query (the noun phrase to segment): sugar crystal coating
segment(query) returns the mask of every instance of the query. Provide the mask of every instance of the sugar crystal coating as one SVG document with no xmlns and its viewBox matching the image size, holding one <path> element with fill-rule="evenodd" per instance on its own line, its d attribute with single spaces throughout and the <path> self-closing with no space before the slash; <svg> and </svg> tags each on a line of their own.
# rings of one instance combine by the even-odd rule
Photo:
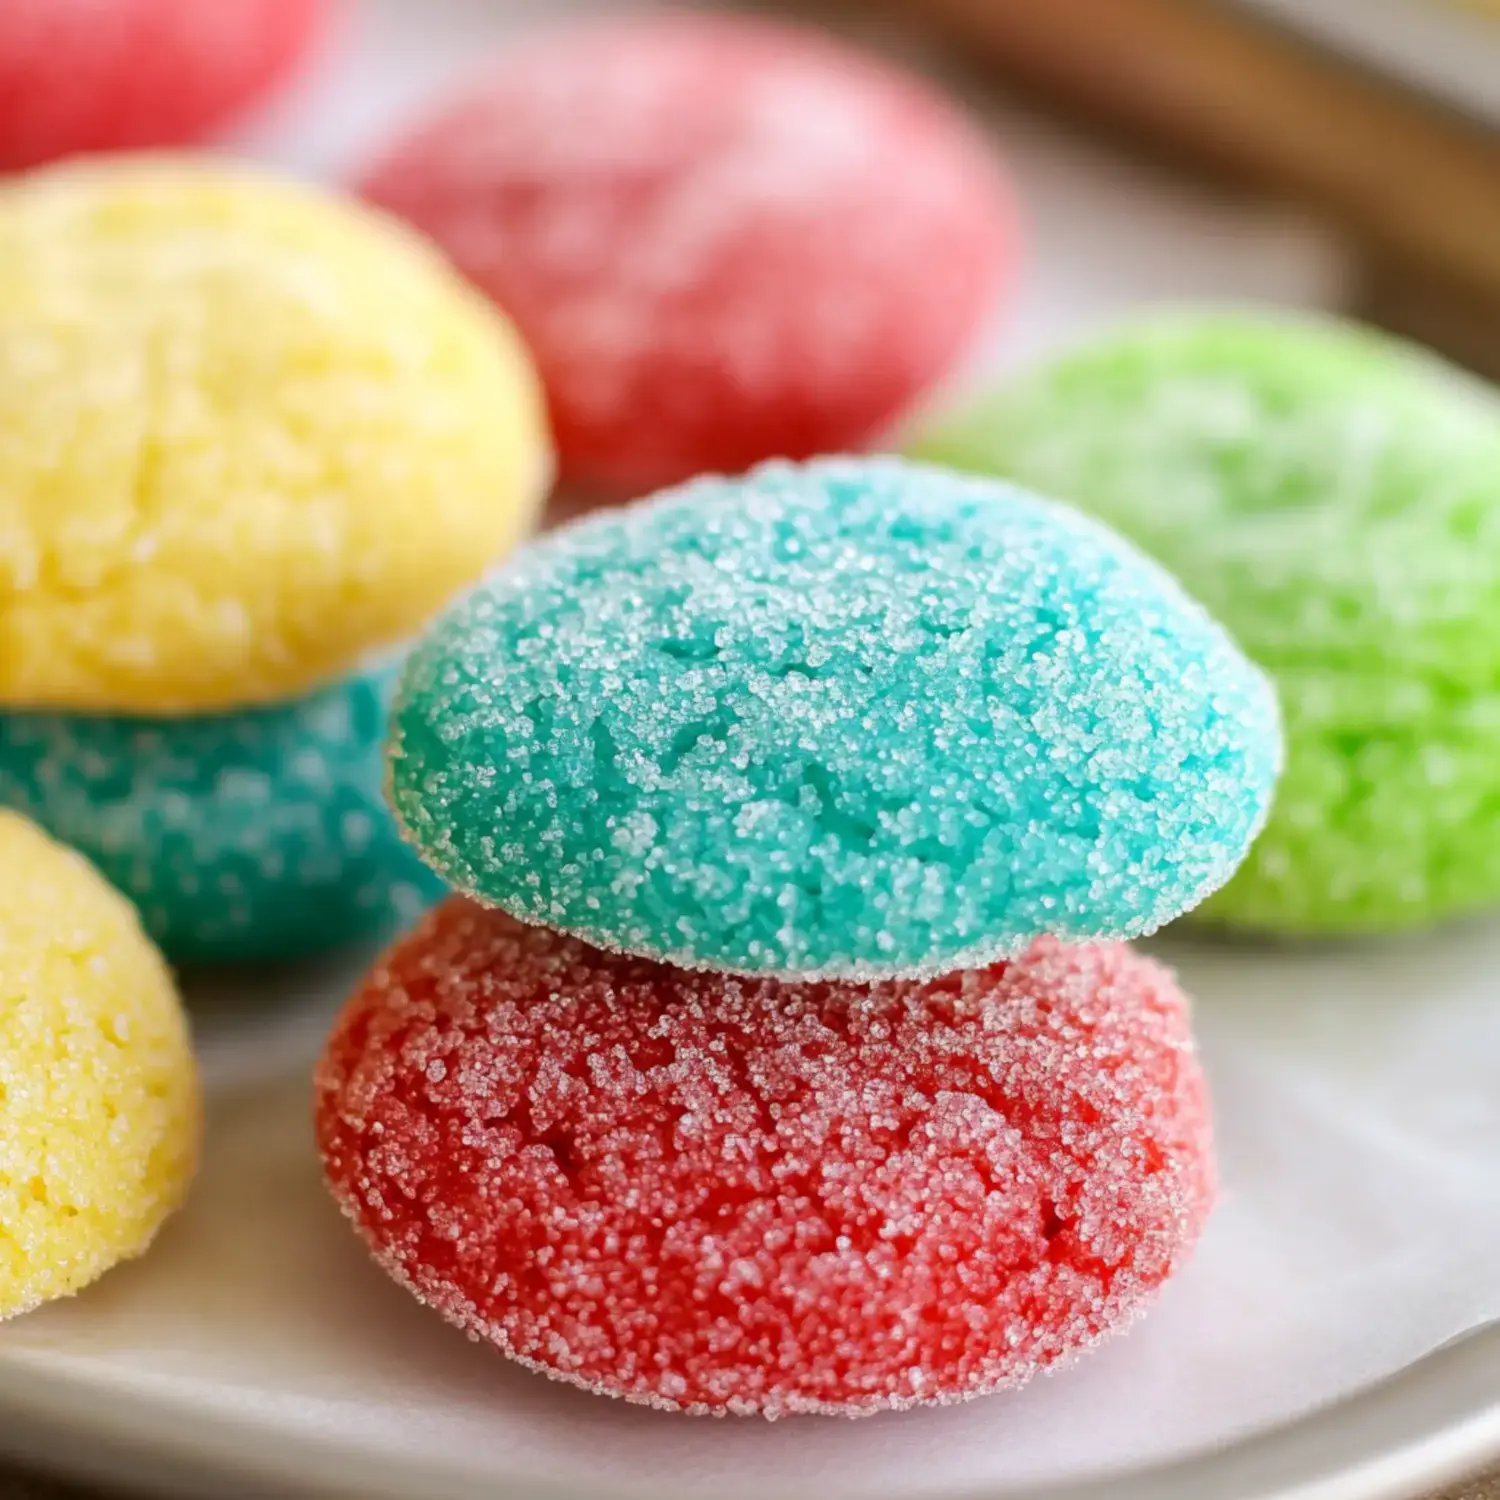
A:
<svg viewBox="0 0 1500 1500">
<path fill-rule="evenodd" d="M 1241 859 L 1268 802 L 1280 749 L 1275 704 L 1266 681 L 1162 570 L 1095 522 L 1009 487 L 879 458 L 765 466 L 743 480 L 704 479 L 642 505 L 584 520 L 536 544 L 443 617 L 408 660 L 393 715 L 392 788 L 397 814 L 426 859 L 456 887 L 521 918 L 576 933 L 601 946 L 697 967 L 807 977 L 939 972 L 1022 951 L 1044 932 L 1070 939 L 1131 936 L 1159 927 L 1219 886 Z"/>
<path fill-rule="evenodd" d="M 0 1318 L 23 1312 L 40 1302 L 76 1291 L 120 1260 L 141 1254 L 184 1193 L 198 1154 L 198 1090 L 187 1028 L 169 971 L 141 929 L 131 905 L 107 885 L 83 857 L 53 842 L 15 813 L 0 810 L 0 1104 Z"/>
<path fill-rule="evenodd" d="M 134 149 L 188 143 L 213 130 L 271 86 L 306 49 L 329 6 L 323 0 L 51 0 L 5 0 L 0 7 L 0 170 L 17 170 L 76 153 Z"/>
<path fill-rule="evenodd" d="M 368 196 L 422 228 L 518 323 L 543 373 L 566 477 L 633 495 L 707 471 L 737 472 L 767 457 L 800 457 L 861 447 L 903 413 L 963 354 L 1006 281 L 1014 251 L 1013 213 L 993 153 L 946 99 L 920 82 L 814 32 L 740 18 L 650 14 L 558 28 L 520 42 L 374 167 L 363 185 Z"/>
<path fill-rule="evenodd" d="M 341 1014 L 316 1075 L 317 1132 L 331 1189 L 384 1268 L 449 1320 L 549 1376 L 641 1403 L 712 1413 L 860 1412 L 961 1399 L 1022 1382 L 1127 1323 L 1186 1256 L 1214 1191 L 1209 1119 L 1184 998 L 1167 972 L 1118 944 L 1066 946 L 1045 938 L 1017 961 L 925 982 L 803 985 L 696 973 L 612 955 L 453 897 L 375 968 Z"/>
<path fill-rule="evenodd" d="M 301 694 L 354 670 L 369 651 L 403 639 L 529 526 L 548 459 L 539 394 L 526 356 L 506 323 L 412 236 L 380 217 L 307 188 L 210 160 L 120 157 L 24 174 L 0 186 L 0 704 L 156 715 L 219 710 Z"/>
<path fill-rule="evenodd" d="M 1491 389 L 1413 347 L 1372 331 L 1330 321 L 1224 313 L 1174 316 L 1120 331 L 1017 381 L 921 441 L 922 455 L 1036 486 L 1081 505 L 1132 538 L 1171 569 L 1276 680 L 1287 725 L 1288 764 L 1267 826 L 1236 878 L 1199 910 L 1203 919 L 1251 929 L 1316 933 L 1390 931 L 1500 902 L 1500 692 L 1500 405 Z"/>
<path fill-rule="evenodd" d="M 112 882 L 135 901 L 148 933 L 179 963 L 236 962 L 288 958 L 390 935 L 409 924 L 442 886 L 400 838 L 383 796 L 383 745 L 396 668 L 389 666 L 304 698 L 266 708 L 172 720 L 50 714 L 0 714 L 0 804 L 18 809 L 91 858 Z"/>
</svg>

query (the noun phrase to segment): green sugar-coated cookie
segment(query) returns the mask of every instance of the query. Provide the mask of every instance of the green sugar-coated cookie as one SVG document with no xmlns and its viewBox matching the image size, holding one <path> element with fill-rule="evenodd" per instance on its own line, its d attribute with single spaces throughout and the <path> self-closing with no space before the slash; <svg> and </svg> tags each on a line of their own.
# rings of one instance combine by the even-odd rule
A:
<svg viewBox="0 0 1500 1500">
<path fill-rule="evenodd" d="M 1500 412 L 1490 389 L 1409 345 L 1339 322 L 1226 313 L 1175 316 L 1121 331 L 1021 379 L 920 438 L 914 450 L 926 459 L 1014 480 L 1084 508 L 1126 533 L 1176 573 L 1279 684 L 1289 755 L 1269 823 L 1235 878 L 1199 910 L 1202 916 L 1237 928 L 1328 934 L 1419 925 L 1500 900 Z"/>
</svg>

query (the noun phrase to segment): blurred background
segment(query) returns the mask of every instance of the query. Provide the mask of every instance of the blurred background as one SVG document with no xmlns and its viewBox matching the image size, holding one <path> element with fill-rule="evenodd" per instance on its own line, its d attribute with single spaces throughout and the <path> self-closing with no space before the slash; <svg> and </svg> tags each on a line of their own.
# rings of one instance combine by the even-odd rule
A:
<svg viewBox="0 0 1500 1500">
<path fill-rule="evenodd" d="M 995 4 L 985 0 L 923 0 L 909 7 L 989 70 L 997 86 L 1020 88 L 1127 143 L 1222 183 L 1237 183 L 1304 204 L 1345 236 L 1353 258 L 1349 295 L 1359 313 L 1435 344 L 1494 375 L 1500 368 L 1500 11 L 1493 0 L 1061 0 L 1057 3 Z"/>
<path fill-rule="evenodd" d="M 1487 0 L 942 0 L 787 0 L 741 8 L 801 16 L 933 73 L 991 120 L 1031 224 L 1031 275 L 991 360 L 1018 361 L 1127 305 L 1183 297 L 1333 305 L 1429 343 L 1490 375 L 1500 374 L 1500 7 Z M 613 9 L 608 0 L 349 0 L 337 31 L 274 102 L 257 110 L 226 144 L 318 176 L 343 177 L 511 31 L 561 15 Z"/>
</svg>

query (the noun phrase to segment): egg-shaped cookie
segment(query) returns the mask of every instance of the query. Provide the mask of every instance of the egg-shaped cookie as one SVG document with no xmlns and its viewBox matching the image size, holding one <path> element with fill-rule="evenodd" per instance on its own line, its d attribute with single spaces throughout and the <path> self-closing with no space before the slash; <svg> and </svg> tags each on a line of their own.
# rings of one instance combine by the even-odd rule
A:
<svg viewBox="0 0 1500 1500">
<path fill-rule="evenodd" d="M 1082 940 L 1148 933 L 1217 889 L 1240 861 L 1268 806 L 1281 745 L 1269 683 L 1159 566 L 1095 521 L 1011 487 L 884 458 L 767 465 L 740 480 L 703 479 L 636 506 L 577 522 L 529 548 L 443 616 L 406 662 L 393 715 L 392 788 L 397 815 L 426 859 L 457 888 L 524 920 L 560 928 L 601 946 L 693 967 L 794 977 L 934 974 L 1020 952 L 1042 934 Z"/>
<path fill-rule="evenodd" d="M 963 359 L 1013 278 L 1017 218 L 996 149 L 941 90 L 823 33 L 745 16 L 652 10 L 544 29 L 508 48 L 384 153 L 363 179 L 362 191 L 428 234 L 523 330 L 546 384 L 564 477 L 596 493 L 633 497 L 704 472 L 739 472 L 764 459 L 847 451 L 882 435 Z"/>
<path fill-rule="evenodd" d="M 1214 1170 L 1206 1090 L 1188 1026 L 1188 1002 L 1167 972 L 1123 945 L 1038 942 L 1013 961 L 927 981 L 809 985 L 696 973 L 607 953 L 454 897 L 383 958 L 347 1004 L 316 1073 L 316 1127 L 330 1189 L 384 1268 L 447 1319 L 532 1368 L 590 1390 L 664 1408 L 716 1413 L 853 1414 L 959 1400 L 1022 1383 L 1130 1323 L 1191 1251 L 1213 1198 Z"/>
<path fill-rule="evenodd" d="M 147 931 L 175 963 L 222 963 L 284 959 L 379 939 L 410 923 L 442 885 L 400 838 L 383 796 L 383 748 L 396 667 L 388 665 L 308 696 L 265 707 L 175 719 L 32 713 L 0 714 L 0 805 L 15 807 L 85 854 L 137 905 Z"/>
<path fill-rule="evenodd" d="M 0 664 L 0 705 L 149 715 L 212 711 L 292 697 L 353 671 L 368 652 L 405 636 L 529 527 L 549 465 L 541 399 L 528 358 L 507 323 L 413 236 L 371 211 L 237 165 L 188 158 L 118 157 L 37 171 L 0 184 Z"/>
<path fill-rule="evenodd" d="M 1500 901 L 1500 765 L 1494 754 L 1500 703 L 1500 405 L 1491 389 L 1411 345 L 1342 322 L 1245 313 L 1176 314 L 1124 329 L 1017 380 L 919 442 L 920 455 L 1026 484 L 1075 503 L 1123 531 L 1173 571 L 1276 680 L 1285 717 L 1289 758 L 1269 822 L 1237 876 L 1200 909 L 1205 920 L 1283 934 L 1382 931 L 1420 925 Z"/>
<path fill-rule="evenodd" d="M 199 1112 L 197 1079 L 185 1021 L 170 973 L 142 930 L 134 910 L 82 856 L 54 842 L 15 813 L 0 810 L 0 985 L 6 998 L 0 1009 L 0 1318 L 20 1313 L 45 1300 L 75 1292 L 121 1260 L 140 1254 L 182 1198 L 196 1162 Z"/>
<path fill-rule="evenodd" d="M 16 170 L 77 153 L 136 149 L 186 143 L 212 132 L 277 84 L 314 41 L 331 0 L 107 0 L 6 0 L 0 8 L 0 170 Z"/>
</svg>

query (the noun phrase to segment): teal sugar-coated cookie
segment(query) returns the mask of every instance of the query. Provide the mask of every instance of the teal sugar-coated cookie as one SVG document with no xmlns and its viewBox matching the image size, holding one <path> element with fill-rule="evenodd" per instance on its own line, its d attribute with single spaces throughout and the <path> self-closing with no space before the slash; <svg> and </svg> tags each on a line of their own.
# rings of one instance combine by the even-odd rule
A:
<svg viewBox="0 0 1500 1500">
<path fill-rule="evenodd" d="M 1156 565 L 1097 523 L 1011 487 L 886 459 L 769 464 L 740 479 L 704 478 L 630 508 L 586 519 L 531 546 L 442 618 L 407 661 L 394 712 L 391 783 L 398 817 L 431 864 L 458 888 L 519 918 L 576 934 L 600 946 L 697 967 L 756 974 L 862 977 L 940 972 L 1020 952 L 1043 932 L 1069 939 L 1134 936 L 1162 925 L 1222 883 L 1241 859 L 1267 808 L 1281 747 L 1273 693 L 1220 628 Z"/>
<path fill-rule="evenodd" d="M 1268 825 L 1239 873 L 1198 915 L 1244 929 L 1312 934 L 1407 928 L 1500 901 L 1500 413 L 1493 390 L 1408 344 L 1336 321 L 1225 313 L 1172 316 L 1122 330 L 1007 386 L 917 443 L 920 456 L 1022 483 L 1076 503 L 1128 535 L 1175 572 L 1275 679 L 1282 699 L 1289 758 Z"/>
<path fill-rule="evenodd" d="M 138 906 L 145 926 L 170 958 L 183 964 L 282 960 L 389 935 L 439 895 L 442 886 L 403 843 L 383 799 L 383 744 L 395 669 L 385 668 L 289 703 L 213 716 L 173 719 L 18 713 L 0 715 L 0 805 L 17 808 L 87 855 Z"/>
</svg>

